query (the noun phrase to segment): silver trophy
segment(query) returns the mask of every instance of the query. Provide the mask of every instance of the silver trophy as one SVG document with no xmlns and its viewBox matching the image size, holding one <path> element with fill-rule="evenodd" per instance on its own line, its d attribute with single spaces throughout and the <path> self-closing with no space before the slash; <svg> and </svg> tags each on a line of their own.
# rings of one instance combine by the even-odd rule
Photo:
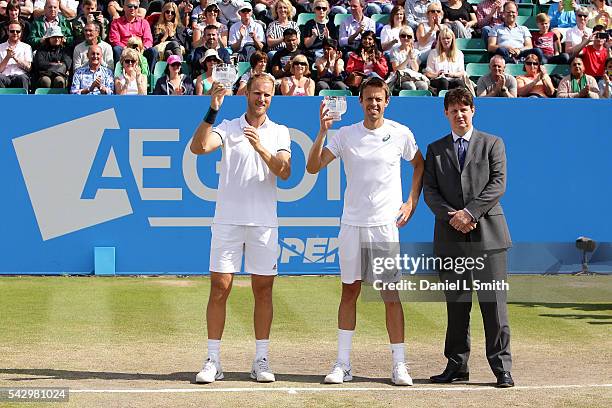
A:
<svg viewBox="0 0 612 408">
<path fill-rule="evenodd" d="M 341 116 L 347 111 L 347 102 L 345 96 L 325 96 L 324 99 L 325 108 L 328 110 L 328 116 L 335 121 L 341 120 Z"/>
<path fill-rule="evenodd" d="M 213 67 L 212 76 L 213 82 L 218 82 L 222 84 L 225 89 L 232 90 L 233 86 L 237 79 L 238 73 L 236 66 L 229 64 L 218 64 Z"/>
</svg>

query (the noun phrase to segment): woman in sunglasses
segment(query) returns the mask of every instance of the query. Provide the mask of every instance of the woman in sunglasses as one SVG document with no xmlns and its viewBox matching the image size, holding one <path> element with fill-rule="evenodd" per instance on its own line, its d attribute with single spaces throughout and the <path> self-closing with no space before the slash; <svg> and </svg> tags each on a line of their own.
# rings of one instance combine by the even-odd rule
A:
<svg viewBox="0 0 612 408">
<path fill-rule="evenodd" d="M 290 63 L 291 65 L 291 71 L 292 75 L 289 77 L 284 77 L 281 82 L 280 88 L 282 95 L 289 96 L 314 96 L 315 84 L 313 80 L 309 78 L 310 74 L 308 59 L 303 55 L 296 55 Z"/>
<path fill-rule="evenodd" d="M 442 26 L 443 14 L 442 8 L 440 3 L 431 3 L 427 8 L 427 22 L 424 22 L 418 25 L 416 32 L 417 48 L 420 52 L 420 61 L 421 63 L 426 61 L 430 51 L 435 47 L 436 39 Z"/>
<path fill-rule="evenodd" d="M 164 72 L 165 75 L 158 79 L 154 87 L 153 95 L 193 95 L 194 91 L 193 81 L 190 76 L 181 72 L 182 68 L 182 58 L 177 55 L 173 55 L 168 58 L 166 68 Z"/>
<path fill-rule="evenodd" d="M 400 42 L 399 35 L 401 29 L 407 26 L 406 16 L 404 7 L 396 5 L 391 11 L 388 25 L 384 26 L 380 34 L 381 44 L 382 51 L 388 51 L 395 47 L 399 46 Z"/>
<path fill-rule="evenodd" d="M 147 95 L 147 76 L 142 74 L 140 66 L 140 61 L 138 52 L 130 48 L 125 48 L 122 53 L 120 60 L 123 70 L 123 71 L 119 76 L 115 78 L 115 94 L 120 95 Z"/>
<path fill-rule="evenodd" d="M 389 79 L 391 87 L 399 86 L 401 90 L 416 90 L 414 89 L 424 90 L 428 89 L 429 82 L 426 76 L 419 73 L 419 51 L 414 48 L 414 37 L 413 30 L 408 26 L 400 28 L 399 37 L 400 41 L 399 46 L 392 49 L 390 55 L 390 59 L 393 71 L 396 73 L 395 80 Z"/>
<path fill-rule="evenodd" d="M 516 77 L 517 83 L 517 93 L 519 97 L 537 97 L 542 98 L 551 97 L 555 94 L 555 89 L 550 77 L 547 73 L 545 67 L 542 65 L 538 55 L 534 54 L 529 54 L 525 59 L 523 68 L 526 73 L 527 74 Z"/>
<path fill-rule="evenodd" d="M 184 55 L 188 45 L 187 33 L 180 19 L 178 7 L 174 2 L 170 1 L 163 5 L 161 15 L 154 27 L 153 32 L 153 44 L 159 53 L 162 60 L 166 60 L 171 55 Z"/>
<path fill-rule="evenodd" d="M 198 76 L 196 81 L 195 92 L 196 95 L 209 95 L 213 85 L 213 73 L 214 67 L 218 64 L 223 63 L 216 50 L 212 49 L 208 49 L 205 53 L 200 62 L 205 68 L 205 72 Z M 226 95 L 232 95 L 231 90 L 228 90 Z"/>
<path fill-rule="evenodd" d="M 303 28 L 304 46 L 312 60 L 323 56 L 323 41 L 331 39 L 338 40 L 338 33 L 336 27 L 333 22 L 329 17 L 330 6 L 328 0 L 316 0 L 313 6 L 315 17 L 314 19 L 307 22 Z"/>
<path fill-rule="evenodd" d="M 204 38 L 205 28 L 212 25 L 218 27 L 218 40 L 221 47 L 227 47 L 228 35 L 228 26 L 219 22 L 220 10 L 217 4 L 213 3 L 204 8 L 204 12 L 198 15 L 193 21 L 193 33 L 192 46 L 194 49 L 205 44 L 207 38 Z"/>
</svg>

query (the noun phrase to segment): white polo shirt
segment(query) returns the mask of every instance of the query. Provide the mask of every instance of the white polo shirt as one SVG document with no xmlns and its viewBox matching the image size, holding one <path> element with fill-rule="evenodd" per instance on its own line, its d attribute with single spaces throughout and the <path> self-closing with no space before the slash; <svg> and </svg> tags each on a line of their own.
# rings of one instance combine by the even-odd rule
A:
<svg viewBox="0 0 612 408">
<path fill-rule="evenodd" d="M 389 119 L 385 119 L 381 127 L 374 130 L 366 129 L 362 122 L 341 128 L 330 138 L 326 147 L 336 157 L 343 160 L 347 183 L 345 192 L 343 213 L 341 223 L 349 225 L 363 227 L 387 225 L 393 223 L 402 204 L 401 163 L 402 158 L 409 161 L 413 159 L 418 149 L 413 133 L 407 127 Z"/>
<path fill-rule="evenodd" d="M 222 155 L 215 213 L 213 223 L 220 224 L 277 227 L 277 192 L 276 177 L 250 143 L 243 133 L 243 129 L 249 125 L 244 114 L 240 117 L 232 120 L 223 120 L 220 125 L 213 128 L 213 132 L 217 133 L 222 138 Z M 288 127 L 272 122 L 267 116 L 265 121 L 257 130 L 262 145 L 273 155 L 280 151 L 286 151 L 290 153 L 290 139 Z"/>
</svg>

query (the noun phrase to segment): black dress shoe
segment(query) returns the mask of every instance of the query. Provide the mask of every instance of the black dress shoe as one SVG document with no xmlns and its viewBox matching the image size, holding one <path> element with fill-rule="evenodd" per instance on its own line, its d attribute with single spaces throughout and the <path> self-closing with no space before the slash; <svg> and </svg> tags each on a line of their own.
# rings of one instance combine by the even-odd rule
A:
<svg viewBox="0 0 612 408">
<path fill-rule="evenodd" d="M 431 376 L 430 379 L 433 383 L 451 383 L 457 381 L 469 381 L 469 372 L 465 371 L 465 372 L 450 368 L 447 367 L 442 374 Z"/>
<path fill-rule="evenodd" d="M 497 375 L 497 380 L 496 387 L 501 388 L 507 388 L 514 387 L 514 382 L 510 373 L 511 372 L 503 372 Z"/>
</svg>

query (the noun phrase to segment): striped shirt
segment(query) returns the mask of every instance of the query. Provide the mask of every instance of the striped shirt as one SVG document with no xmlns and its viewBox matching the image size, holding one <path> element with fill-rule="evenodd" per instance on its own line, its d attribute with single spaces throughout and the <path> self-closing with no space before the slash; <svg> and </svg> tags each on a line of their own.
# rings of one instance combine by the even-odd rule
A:
<svg viewBox="0 0 612 408">
<path fill-rule="evenodd" d="M 293 21 L 288 21 L 284 26 L 280 24 L 276 19 L 268 27 L 266 33 L 266 37 L 271 37 L 269 38 L 276 39 L 283 38 L 283 34 L 286 29 L 291 28 L 295 30 L 298 34 L 298 42 L 300 39 L 300 30 L 297 22 Z M 286 47 L 285 43 L 281 42 L 275 46 L 268 49 L 272 50 L 278 50 Z"/>
</svg>

